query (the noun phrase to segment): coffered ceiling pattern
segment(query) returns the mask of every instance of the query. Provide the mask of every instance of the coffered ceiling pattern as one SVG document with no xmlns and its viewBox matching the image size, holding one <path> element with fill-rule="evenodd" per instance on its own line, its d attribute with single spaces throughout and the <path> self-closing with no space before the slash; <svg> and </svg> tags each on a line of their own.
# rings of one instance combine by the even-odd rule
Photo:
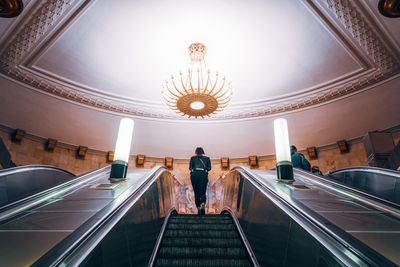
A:
<svg viewBox="0 0 400 267">
<path fill-rule="evenodd" d="M 395 76 L 400 72 L 400 55 L 394 46 L 368 14 L 361 1 L 339 0 L 306 0 L 302 2 L 342 45 L 360 65 L 360 69 L 326 82 L 318 84 L 309 88 L 299 88 L 292 93 L 274 97 L 249 101 L 245 103 L 234 103 L 223 112 L 211 118 L 205 119 L 218 121 L 264 117 L 281 113 L 285 113 L 312 107 L 347 97 L 367 89 L 377 83 Z M 50 0 L 48 1 L 36 1 L 31 9 L 25 14 L 26 20 L 18 23 L 13 31 L 1 45 L 0 56 L 0 68 L 2 73 L 31 87 L 47 94 L 73 102 L 110 112 L 145 118 L 161 120 L 194 120 L 181 117 L 173 113 L 162 103 L 155 103 L 127 97 L 108 94 L 80 84 L 71 82 L 61 77 L 48 75 L 34 68 L 34 61 L 42 54 L 70 27 L 91 8 L 94 1 L 74 0 Z"/>
</svg>

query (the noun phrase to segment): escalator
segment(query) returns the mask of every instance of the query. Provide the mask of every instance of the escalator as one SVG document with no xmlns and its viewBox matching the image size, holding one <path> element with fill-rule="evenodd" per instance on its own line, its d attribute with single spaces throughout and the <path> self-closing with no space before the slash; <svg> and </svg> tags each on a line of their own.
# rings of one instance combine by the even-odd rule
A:
<svg viewBox="0 0 400 267">
<path fill-rule="evenodd" d="M 82 224 L 90 227 L 85 229 L 86 231 L 98 223 L 122 201 L 138 188 L 143 182 L 160 169 L 160 167 L 153 170 L 134 170 L 128 174 L 129 179 L 124 184 L 120 184 L 113 190 L 96 190 L 92 187 L 109 183 L 108 178 L 110 174 L 110 166 L 106 166 L 85 174 L 68 181 L 29 196 L 3 207 L 0 211 L 0 256 L 3 266 L 29 266 L 57 244 L 73 233 L 77 233 L 77 229 L 81 229 Z"/>
<path fill-rule="evenodd" d="M 246 266 L 253 266 L 238 231 L 230 215 L 230 214 L 215 215 L 209 214 L 200 217 L 196 215 L 181 215 L 175 214 L 170 216 L 162 241 L 155 260 L 155 266 Z"/>
<path fill-rule="evenodd" d="M 338 189 L 330 185 L 326 185 L 302 173 L 295 172 L 296 181 L 292 184 L 285 184 L 276 181 L 276 173 L 272 171 L 255 171 L 241 167 L 237 167 L 215 184 L 219 184 L 219 188 L 214 188 L 215 193 L 220 189 L 219 199 L 208 202 L 208 206 L 217 212 L 213 215 L 200 216 L 175 214 L 181 201 L 177 182 L 168 171 L 160 172 L 116 208 L 95 227 L 74 233 L 55 246 L 36 262 L 33 266 L 288 266 L 397 266 L 400 262 L 396 250 L 397 234 L 400 229 L 399 211 L 378 202 L 374 202 L 356 194 Z M 379 243 L 381 238 L 388 246 L 383 248 Z M 372 235 L 373 243 L 364 235 Z"/>
<path fill-rule="evenodd" d="M 400 266 L 400 255 L 398 251 L 398 245 L 400 241 L 400 209 L 396 205 L 374 196 L 327 180 L 311 173 L 295 169 L 294 173 L 295 181 L 291 184 L 280 183 L 276 181 L 276 175 L 274 171 L 251 171 L 252 175 L 257 176 L 260 185 L 277 196 L 282 201 L 290 204 L 292 210 L 301 211 L 304 219 L 312 221 L 315 226 L 342 244 L 342 249 L 348 249 L 358 256 L 360 261 L 357 265 L 380 266 Z M 252 231 L 246 232 L 246 227 L 243 228 L 251 244 Z M 312 251 L 312 246 L 303 244 L 299 247 L 307 248 Z M 298 249 L 304 253 L 310 253 L 306 250 Z M 320 239 L 319 234 L 313 237 Z M 314 265 L 308 261 L 306 265 Z M 261 233 L 257 232 L 257 239 Z M 257 257 L 257 251 L 254 249 Z"/>
<path fill-rule="evenodd" d="M 400 173 L 399 171 L 380 168 L 372 167 L 363 167 L 356 167 L 346 168 L 334 171 L 328 174 L 327 178 L 335 180 L 336 182 L 344 184 L 388 201 L 396 204 L 400 207 Z"/>
<path fill-rule="evenodd" d="M 12 206 L 26 198 L 52 188 L 68 182 L 74 179 L 75 175 L 63 169 L 51 166 L 41 165 L 29 165 L 23 166 L 0 170 L 0 210 L 3 210 Z"/>
<path fill-rule="evenodd" d="M 55 197 L 58 201 L 43 202 L 1 222 L 0 229 L 0 256 L 7 266 L 33 265 L 38 266 L 390 266 L 400 266 L 400 256 L 397 249 L 400 239 L 400 210 L 377 199 L 371 199 L 358 192 L 324 182 L 314 175 L 295 170 L 295 183 L 287 184 L 276 181 L 276 171 L 256 171 L 241 167 L 236 167 L 213 184 L 207 207 L 215 213 L 201 216 L 176 213 L 182 203 L 182 188 L 178 181 L 162 166 L 149 171 L 129 171 L 127 180 L 119 184 L 119 189 L 109 190 L 88 190 L 96 183 L 104 183 L 109 174 L 109 169 L 72 190 Z M 16 238 L 16 233 L 36 233 L 40 235 L 29 244 L 23 244 L 27 236 Z M 42 215 L 47 212 L 54 213 L 50 224 L 47 219 L 32 220 L 35 213 Z M 16 263 L 19 256 L 36 250 L 41 250 L 34 255 Z M 9 231 L 14 235 L 7 240 L 3 235 Z M 47 241 L 51 234 L 63 236 Z M 24 228 L 23 218 L 32 228 Z M 15 247 L 9 248 L 10 242 L 16 243 Z M 76 226 L 72 227 L 68 223 L 74 222 Z M 64 226 L 56 228 L 51 224 Z"/>
</svg>

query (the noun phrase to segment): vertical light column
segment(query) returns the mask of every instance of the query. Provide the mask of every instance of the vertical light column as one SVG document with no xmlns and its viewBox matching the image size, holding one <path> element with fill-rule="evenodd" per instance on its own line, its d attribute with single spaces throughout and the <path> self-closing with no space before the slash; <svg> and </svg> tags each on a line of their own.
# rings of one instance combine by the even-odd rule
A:
<svg viewBox="0 0 400 267">
<path fill-rule="evenodd" d="M 287 181 L 293 180 L 293 165 L 292 167 L 290 148 L 289 141 L 288 128 L 286 119 L 280 118 L 275 120 L 274 121 L 274 133 L 275 141 L 276 159 L 277 163 L 276 164 L 278 180 L 282 180 Z"/>
<path fill-rule="evenodd" d="M 132 137 L 134 125 L 134 121 L 132 119 L 124 118 L 121 119 L 116 144 L 114 158 L 111 169 L 110 178 L 122 179 L 126 178 L 128 166 L 130 152 Z"/>
</svg>

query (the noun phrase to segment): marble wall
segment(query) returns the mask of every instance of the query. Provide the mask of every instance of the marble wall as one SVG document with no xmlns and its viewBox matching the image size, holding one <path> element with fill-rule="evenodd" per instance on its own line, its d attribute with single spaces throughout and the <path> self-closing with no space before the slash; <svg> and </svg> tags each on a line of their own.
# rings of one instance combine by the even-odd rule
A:
<svg viewBox="0 0 400 267">
<path fill-rule="evenodd" d="M 9 150 L 13 161 L 19 166 L 24 165 L 34 164 L 53 165 L 67 170 L 77 175 L 87 172 L 111 163 L 106 163 L 106 153 L 89 151 L 86 155 L 85 159 L 76 159 L 76 151 L 73 147 L 69 148 L 61 147 L 57 146 L 53 152 L 45 151 L 43 142 L 36 140 L 25 138 L 19 143 L 12 142 L 9 133 L 0 130 L 0 136 Z M 366 165 L 366 155 L 363 144 L 359 142 L 351 144 L 349 153 L 340 153 L 339 149 L 333 146 L 328 149 L 319 149 L 318 154 L 318 159 L 314 160 L 310 160 L 311 165 L 318 165 L 323 173 L 342 168 L 353 166 L 362 166 Z M 175 159 L 172 173 L 183 183 L 190 184 L 188 165 L 188 159 L 184 160 Z M 221 169 L 220 160 L 212 160 L 213 169 L 209 174 L 209 180 L 212 182 L 225 174 L 228 171 Z M 273 155 L 260 157 L 258 169 L 268 170 L 275 167 L 275 160 Z M 157 165 L 163 164 L 163 159 L 150 158 L 146 158 L 144 166 L 139 168 L 150 169 Z M 247 159 L 231 159 L 230 168 L 240 165 L 249 167 Z M 129 164 L 129 168 L 136 168 L 135 159 L 132 155 Z M 309 156 L 303 151 L 299 151 L 304 153 L 307 158 Z"/>
<path fill-rule="evenodd" d="M 84 173 L 103 166 L 107 164 L 105 155 L 100 155 L 88 153 L 84 160 L 75 158 L 76 153 L 75 149 L 64 148 L 56 146 L 53 152 L 49 152 L 44 149 L 44 143 L 25 138 L 19 143 L 12 142 L 9 134 L 0 130 L 0 136 L 11 154 L 11 159 L 17 166 L 37 164 L 44 165 L 50 165 L 65 169 L 77 175 Z"/>
<path fill-rule="evenodd" d="M 321 171 L 324 173 L 348 167 L 357 166 L 366 166 L 366 152 L 362 143 L 355 143 L 350 145 L 350 151 L 346 153 L 341 153 L 338 148 L 327 149 L 318 152 L 318 159 L 311 160 L 305 151 L 301 151 L 310 162 L 311 165 L 319 166 Z M 174 164 L 173 172 L 180 181 L 190 182 L 189 177 L 188 162 L 184 163 L 178 163 Z M 213 168 L 209 174 L 209 180 L 214 181 L 225 174 L 228 170 L 221 169 L 221 165 L 219 160 L 212 160 L 212 166 Z M 259 161 L 259 166 L 254 169 L 264 170 L 268 170 L 275 167 L 276 161 L 272 155 L 267 157 L 262 157 Z M 238 161 L 233 159 L 234 163 L 229 164 L 231 168 L 235 166 L 245 166 L 250 168 L 248 161 Z"/>
</svg>

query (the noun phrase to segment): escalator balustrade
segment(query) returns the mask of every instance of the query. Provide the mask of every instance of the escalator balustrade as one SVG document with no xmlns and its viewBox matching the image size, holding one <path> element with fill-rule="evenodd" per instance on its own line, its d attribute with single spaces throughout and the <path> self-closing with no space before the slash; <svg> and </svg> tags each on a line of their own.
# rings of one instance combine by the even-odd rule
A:
<svg viewBox="0 0 400 267">
<path fill-rule="evenodd" d="M 171 215 L 166 228 L 157 257 L 155 266 L 211 266 L 252 266 L 243 243 L 230 215 L 206 215 L 202 216 L 192 215 L 179 215 Z"/>
<path fill-rule="evenodd" d="M 276 181 L 276 173 L 272 171 L 255 171 L 242 167 L 236 167 L 218 182 L 220 189 L 215 187 L 213 192 L 219 192 L 219 198 L 210 197 L 211 201 L 208 205 L 223 215 L 179 215 L 173 213 L 181 203 L 178 196 L 182 189 L 171 173 L 164 169 L 155 170 L 145 178 L 138 188 L 129 192 L 122 201 L 115 200 L 91 220 L 82 225 L 35 262 L 34 266 L 214 266 L 347 266 L 397 266 L 399 262 L 397 247 L 399 223 L 396 212 L 377 202 L 373 203 L 354 192 L 349 192 L 310 178 L 306 174 L 295 172 L 295 183 L 301 190 Z M 372 234 L 372 242 L 364 239 Z M 90 197 L 86 191 L 85 196 Z"/>
</svg>

